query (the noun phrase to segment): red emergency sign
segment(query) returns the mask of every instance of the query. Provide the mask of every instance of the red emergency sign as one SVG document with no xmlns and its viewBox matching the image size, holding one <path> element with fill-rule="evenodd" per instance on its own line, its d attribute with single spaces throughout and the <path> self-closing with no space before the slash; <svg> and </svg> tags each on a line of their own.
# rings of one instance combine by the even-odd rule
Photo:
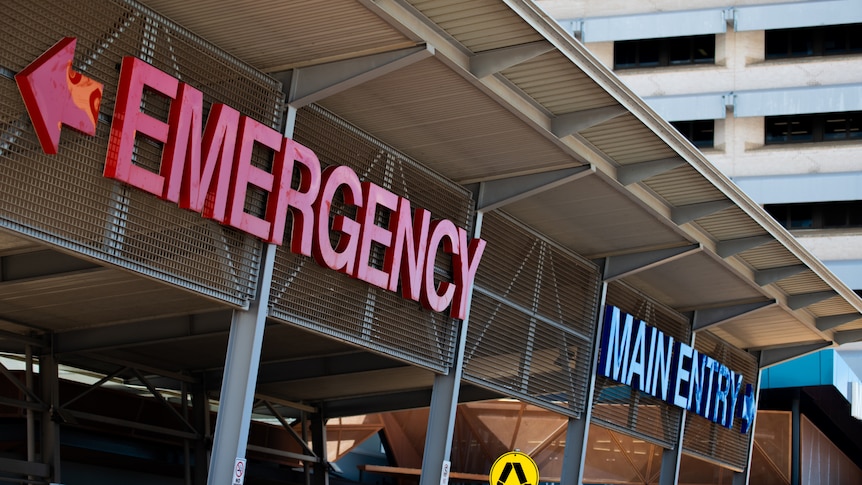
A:
<svg viewBox="0 0 862 485">
<path fill-rule="evenodd" d="M 214 104 L 204 125 L 203 118 L 203 97 L 202 92 L 135 57 L 123 58 L 104 175 L 135 187 L 274 244 L 282 244 L 288 210 L 294 218 L 290 233 L 290 251 L 313 257 L 319 264 L 391 291 L 396 291 L 400 282 L 402 296 L 419 302 L 432 311 L 450 310 L 451 317 L 465 318 L 467 300 L 486 242 L 478 238 L 469 241 L 465 230 L 447 219 L 432 220 L 430 212 L 418 207 L 411 216 L 411 202 L 373 183 L 360 181 L 356 173 L 347 166 L 333 166 L 323 170 L 313 151 L 225 104 Z M 139 133 L 164 144 L 159 172 L 155 172 L 133 163 L 134 142 Z M 154 118 L 140 110 L 145 88 L 172 100 L 167 122 Z M 268 193 L 265 215 L 261 218 L 243 211 L 250 184 Z M 452 257 L 452 280 L 436 283 L 433 272 L 440 247 Z M 274 153 L 271 173 L 251 165 L 252 149 L 258 143 Z M 345 204 L 356 207 L 356 219 L 330 214 L 335 194 L 341 193 Z M 370 262 L 372 245 L 384 247 L 384 267 L 376 268 Z M 391 215 L 385 228 L 374 223 L 378 208 L 388 210 Z M 333 246 L 329 234 L 338 233 L 337 243 Z M 295 168 L 300 180 L 293 181 Z"/>
</svg>

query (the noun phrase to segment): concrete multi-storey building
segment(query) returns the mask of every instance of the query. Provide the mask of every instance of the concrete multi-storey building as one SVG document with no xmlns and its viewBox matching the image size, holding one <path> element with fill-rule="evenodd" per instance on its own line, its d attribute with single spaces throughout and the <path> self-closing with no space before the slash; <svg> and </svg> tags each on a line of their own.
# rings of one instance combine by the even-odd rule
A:
<svg viewBox="0 0 862 485">
<path fill-rule="evenodd" d="M 538 0 L 538 4 L 583 43 L 641 97 L 699 147 L 708 159 L 769 211 L 851 288 L 862 291 L 862 70 L 862 3 L 858 0 L 803 1 L 737 0 L 660 0 L 648 2 L 569 0 Z"/>
<path fill-rule="evenodd" d="M 648 2 L 570 0 L 540 0 L 536 3 L 578 39 L 665 119 L 669 121 L 756 202 L 760 204 L 858 294 L 862 289 L 862 0 L 793 1 L 757 0 L 659 0 Z M 827 392 L 833 387 L 808 384 L 799 369 L 810 368 L 832 377 L 832 368 L 812 364 L 813 355 L 789 364 L 786 383 L 766 382 L 761 408 L 791 421 L 780 425 L 798 439 L 776 448 L 782 452 L 755 451 L 768 456 L 758 478 L 777 483 L 853 482 L 848 477 L 838 478 L 839 465 L 828 474 L 816 466 L 818 459 L 812 459 L 811 433 L 804 431 L 804 415 L 815 421 L 839 456 L 857 456 L 859 445 L 853 442 L 860 423 L 848 413 L 853 398 Z M 862 353 L 858 344 L 849 344 L 839 352 L 858 374 L 862 368 Z M 768 418 L 762 432 L 775 436 Z M 854 464 L 842 468 L 858 473 Z"/>
</svg>

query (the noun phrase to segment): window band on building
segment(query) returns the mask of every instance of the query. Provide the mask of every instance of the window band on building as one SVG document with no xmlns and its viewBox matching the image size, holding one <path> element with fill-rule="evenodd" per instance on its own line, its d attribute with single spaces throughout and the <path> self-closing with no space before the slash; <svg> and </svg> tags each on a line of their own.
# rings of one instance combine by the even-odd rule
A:
<svg viewBox="0 0 862 485">
<path fill-rule="evenodd" d="M 622 69 L 656 67 L 702 64 L 715 64 L 715 35 L 698 35 L 667 38 L 618 41 L 614 43 L 614 69 Z"/>
<path fill-rule="evenodd" d="M 862 111 L 848 111 L 850 112 L 803 114 L 780 116 L 766 116 L 765 121 L 765 141 L 766 145 L 773 144 L 839 141 L 862 139 Z"/>
</svg>

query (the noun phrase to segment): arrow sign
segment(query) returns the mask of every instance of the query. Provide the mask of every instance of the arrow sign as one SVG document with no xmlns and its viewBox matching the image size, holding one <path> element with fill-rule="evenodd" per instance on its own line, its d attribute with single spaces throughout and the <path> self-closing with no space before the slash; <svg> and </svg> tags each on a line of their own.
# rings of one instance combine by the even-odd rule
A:
<svg viewBox="0 0 862 485">
<path fill-rule="evenodd" d="M 71 69 L 76 45 L 76 37 L 66 37 L 57 43 L 24 69 L 15 75 L 15 79 L 43 150 L 49 154 L 57 154 L 62 124 L 88 135 L 95 135 L 98 113 L 103 91 L 103 85 Z"/>
</svg>

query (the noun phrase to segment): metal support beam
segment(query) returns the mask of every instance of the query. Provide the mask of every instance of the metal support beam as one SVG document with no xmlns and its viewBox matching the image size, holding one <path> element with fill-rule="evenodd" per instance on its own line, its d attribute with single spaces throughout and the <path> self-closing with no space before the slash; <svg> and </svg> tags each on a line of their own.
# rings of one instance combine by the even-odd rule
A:
<svg viewBox="0 0 862 485">
<path fill-rule="evenodd" d="M 518 201 L 552 189 L 581 178 L 595 172 L 590 165 L 578 167 L 496 180 L 481 183 L 479 191 L 478 210 L 488 212 Z"/>
<path fill-rule="evenodd" d="M 207 479 L 209 458 L 207 444 L 211 437 L 210 420 L 210 411 L 209 400 L 205 390 L 205 385 L 202 374 L 200 380 L 191 386 L 192 390 L 192 411 L 195 428 L 202 437 L 194 441 L 194 456 L 193 485 L 204 485 Z"/>
<path fill-rule="evenodd" d="M 791 472 L 790 481 L 791 485 L 800 485 L 801 451 L 801 401 L 800 390 L 796 389 L 792 400 L 791 407 Z"/>
<path fill-rule="evenodd" d="M 289 91 L 288 100 L 290 105 L 295 108 L 300 108 L 402 68 L 434 55 L 434 48 L 429 45 L 381 53 L 322 64 L 273 74 L 275 78 L 282 82 Z"/>
<path fill-rule="evenodd" d="M 5 473 L 20 475 L 25 475 L 32 477 L 47 478 L 50 474 L 50 470 L 48 465 L 27 461 L 13 459 L 0 457 L 0 469 Z M 29 480 L 16 481 L 13 483 L 29 483 Z M 6 480 L 12 480 L 10 477 Z M 35 480 L 31 483 L 37 483 Z"/>
<path fill-rule="evenodd" d="M 42 401 L 49 406 L 42 414 L 41 424 L 41 461 L 50 468 L 49 483 L 62 483 L 61 476 L 60 443 L 60 425 L 53 415 L 55 410 L 59 410 L 59 372 L 57 363 L 53 355 L 49 354 L 40 356 L 39 363 L 39 371 L 42 389 Z"/>
<path fill-rule="evenodd" d="M 847 331 L 838 331 L 834 332 L 833 337 L 836 343 L 840 345 L 855 342 L 862 341 L 862 330 L 849 330 Z"/>
<path fill-rule="evenodd" d="M 759 370 L 756 374 L 755 391 L 755 409 L 754 418 L 748 434 L 748 448 L 746 465 L 742 471 L 734 472 L 732 480 L 732 485 L 749 485 L 750 474 L 751 470 L 751 459 L 753 452 L 755 438 L 755 434 L 757 418 L 757 414 L 756 409 L 759 404 L 759 399 L 761 387 L 761 373 Z"/>
<path fill-rule="evenodd" d="M 775 299 L 766 301 L 728 306 L 701 310 L 695 310 L 692 325 L 692 331 L 697 331 L 721 324 L 747 314 L 772 306 L 776 304 Z"/>
<path fill-rule="evenodd" d="M 604 281 L 611 281 L 663 264 L 670 262 L 695 253 L 701 250 L 701 246 L 696 244 L 686 246 L 608 257 L 605 262 Z"/>
<path fill-rule="evenodd" d="M 826 341 L 818 342 L 806 344 L 790 346 L 760 349 L 759 359 L 761 368 L 765 368 L 818 351 L 831 346 L 832 342 Z"/>
<path fill-rule="evenodd" d="M 775 238 L 769 235 L 762 235 L 760 236 L 756 236 L 727 240 L 718 242 L 716 246 L 716 252 L 721 258 L 726 258 L 757 247 L 770 242 L 775 241 Z"/>
<path fill-rule="evenodd" d="M 313 472 L 311 477 L 313 485 L 329 485 L 329 468 L 327 458 L 326 416 L 322 413 L 326 411 L 321 403 L 320 412 L 311 416 L 311 440 L 314 453 L 319 459 L 312 464 Z"/>
<path fill-rule="evenodd" d="M 793 265 L 762 270 L 758 270 L 755 274 L 755 281 L 758 285 L 763 286 L 770 284 L 795 275 L 807 270 L 809 269 L 806 265 L 801 264 L 799 265 Z"/>
<path fill-rule="evenodd" d="M 671 218 L 676 225 L 681 225 L 693 221 L 702 217 L 708 216 L 735 206 L 734 202 L 728 199 L 713 201 L 691 204 L 672 208 L 671 213 Z"/>
<path fill-rule="evenodd" d="M 795 310 L 803 308 L 820 302 L 833 297 L 838 296 L 837 292 L 833 290 L 816 292 L 802 294 L 792 295 L 787 298 L 787 304 L 790 309 Z"/>
<path fill-rule="evenodd" d="M 673 157 L 669 158 L 630 164 L 622 166 L 617 169 L 617 180 L 622 184 L 627 186 L 647 179 L 653 176 L 661 174 L 687 164 L 685 159 L 678 157 Z"/>
<path fill-rule="evenodd" d="M 683 440 L 685 435 L 685 425 L 687 418 L 687 410 L 681 409 L 678 424 L 678 432 L 673 445 L 672 449 L 667 449 L 663 452 L 660 470 L 659 485 L 677 485 L 681 461 L 683 444 Z M 687 344 L 693 348 L 695 343 L 696 335 L 693 331 Z"/>
<path fill-rule="evenodd" d="M 551 126 L 551 130 L 555 136 L 562 138 L 598 125 L 615 118 L 628 112 L 626 108 L 620 105 L 616 105 L 606 107 L 589 109 L 560 115 L 552 119 Z"/>
<path fill-rule="evenodd" d="M 569 419 L 566 434 L 566 444 L 564 450 L 560 484 L 581 484 L 583 480 L 588 449 L 588 442 L 596 381 L 596 369 L 598 365 L 599 358 L 600 336 L 602 335 L 608 284 L 603 282 L 601 289 L 600 299 L 598 307 L 596 329 L 593 339 L 592 351 L 589 373 L 589 384 L 587 388 L 586 407 L 580 419 Z"/>
<path fill-rule="evenodd" d="M 220 396 L 219 408 L 211 458 L 208 485 L 220 485 L 232 482 L 236 459 L 245 457 L 261 349 L 266 318 L 268 309 L 267 304 L 269 294 L 276 251 L 275 244 L 268 244 L 264 247 L 261 262 L 261 274 L 257 285 L 256 298 L 251 302 L 248 310 L 235 310 L 230 333 Z"/>
<path fill-rule="evenodd" d="M 470 59 L 470 72 L 479 79 L 498 72 L 526 61 L 553 50 L 554 46 L 548 42 L 543 40 L 541 41 L 480 52 Z"/>
<path fill-rule="evenodd" d="M 229 332 L 232 315 L 232 311 L 219 311 L 183 316 L 178 316 L 133 322 L 125 324 L 99 327 L 92 329 L 75 330 L 54 335 L 54 349 L 59 354 L 87 351 L 96 352 L 137 344 L 142 341 L 155 342 L 209 335 Z"/>
<path fill-rule="evenodd" d="M 862 315 L 858 313 L 850 313 L 846 314 L 834 315 L 816 318 L 816 326 L 819 330 L 824 331 L 849 323 L 857 320 L 862 319 Z"/>
<path fill-rule="evenodd" d="M 422 471 L 418 485 L 438 485 L 442 483 L 444 467 L 449 467 L 457 408 L 464 363 L 464 357 L 474 288 L 470 287 L 466 304 L 466 316 L 458 328 L 454 359 L 452 366 L 446 375 L 437 374 L 434 379 L 422 463 Z M 483 213 L 477 212 L 475 219 L 474 239 L 481 236 Z"/>
</svg>

